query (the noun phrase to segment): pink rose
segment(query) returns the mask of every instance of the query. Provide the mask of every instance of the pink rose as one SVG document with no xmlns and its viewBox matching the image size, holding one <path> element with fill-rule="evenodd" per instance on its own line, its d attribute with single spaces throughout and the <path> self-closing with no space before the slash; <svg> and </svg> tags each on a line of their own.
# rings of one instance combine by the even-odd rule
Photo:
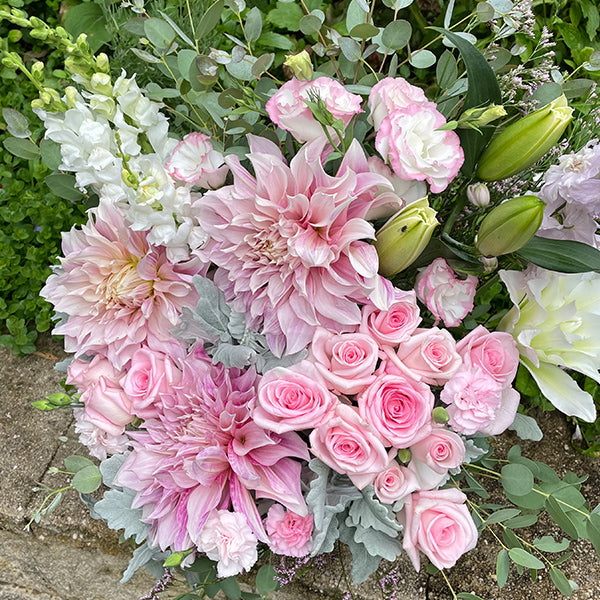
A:
<svg viewBox="0 0 600 600">
<path fill-rule="evenodd" d="M 428 181 L 432 192 L 438 193 L 444 190 L 457 174 L 464 161 L 464 155 L 457 134 L 453 131 L 438 129 L 447 122 L 443 115 L 432 105 L 411 104 L 407 107 L 393 111 L 382 121 L 377 134 L 375 144 L 377 150 L 386 162 L 390 164 L 395 174 L 406 180 Z"/>
<path fill-rule="evenodd" d="M 173 178 L 205 188 L 212 189 L 219 187 L 224 183 L 229 167 L 224 164 L 224 158 L 222 154 L 214 150 L 210 138 L 203 133 L 195 132 L 186 135 L 182 141 L 178 143 L 166 165 L 167 171 Z"/>
<path fill-rule="evenodd" d="M 405 467 L 400 465 L 393 459 L 386 469 L 377 475 L 373 483 L 377 497 L 383 504 L 392 504 L 420 488 L 415 474 Z"/>
<path fill-rule="evenodd" d="M 434 397 L 428 385 L 415 381 L 401 375 L 385 374 L 376 379 L 358 398 L 359 411 L 362 418 L 371 424 L 375 430 L 379 433 L 387 444 L 397 448 L 406 448 L 428 435 L 431 430 L 431 415 L 434 405 Z"/>
<path fill-rule="evenodd" d="M 456 351 L 456 344 L 452 336 L 446 329 L 434 328 L 428 329 L 419 329 L 407 340 L 402 343 L 396 353 L 386 348 L 385 352 L 390 360 L 386 368 L 389 372 L 393 372 L 393 367 L 412 378 L 419 380 L 431 385 L 442 385 L 452 377 L 462 364 L 462 359 Z"/>
<path fill-rule="evenodd" d="M 435 108 L 435 103 L 429 101 L 421 88 L 412 85 L 406 80 L 400 77 L 396 78 L 387 77 L 377 83 L 371 90 L 369 97 L 368 104 L 370 111 L 368 121 L 374 125 L 375 131 L 378 131 L 382 121 L 393 111 L 413 105 L 433 105 Z"/>
<path fill-rule="evenodd" d="M 131 411 L 131 402 L 121 387 L 116 387 L 108 380 L 101 377 L 97 384 L 89 386 L 79 399 L 85 406 L 85 420 L 105 431 L 112 436 L 117 436 L 123 433 L 125 426 L 135 418 Z"/>
<path fill-rule="evenodd" d="M 456 489 L 446 489 L 442 490 L 417 492 L 406 498 L 403 510 L 399 516 L 404 528 L 403 546 L 416 570 L 420 571 L 420 558 L 418 552 L 422 551 L 437 568 L 442 569 L 453 567 L 460 556 L 476 546 L 478 535 L 476 527 L 465 503 L 466 495 Z"/>
<path fill-rule="evenodd" d="M 338 82 L 327 77 L 321 77 L 313 81 L 301 81 L 293 79 L 283 84 L 279 90 L 270 98 L 266 105 L 266 109 L 272 121 L 281 128 L 288 131 L 300 142 L 308 142 L 324 137 L 325 133 L 321 125 L 314 117 L 310 109 L 304 100 L 311 100 L 311 94 L 315 93 L 323 100 L 335 120 L 341 119 L 346 127 L 353 116 L 361 112 L 361 97 L 350 93 Z M 330 135 L 337 137 L 333 129 L 329 127 Z"/>
<path fill-rule="evenodd" d="M 344 333 L 336 335 L 322 328 L 318 328 L 315 332 L 310 350 L 315 368 L 327 383 L 330 388 L 342 394 L 355 394 L 361 391 L 375 379 L 374 373 L 377 364 L 379 349 L 376 342 L 368 335 L 361 333 Z"/>
<path fill-rule="evenodd" d="M 303 361 L 292 368 L 277 367 L 268 371 L 262 378 L 258 386 L 256 405 L 253 412 L 253 421 L 261 427 L 279 434 L 290 431 L 297 431 L 318 427 L 330 418 L 338 402 L 337 397 L 329 391 L 312 365 L 307 361 Z"/>
<path fill-rule="evenodd" d="M 396 346 L 410 337 L 421 322 L 420 312 L 415 297 L 415 292 L 411 290 L 406 292 L 397 290 L 396 299 L 387 311 L 382 311 L 372 305 L 364 305 L 362 309 L 362 317 L 359 332 L 370 335 L 380 346 Z"/>
<path fill-rule="evenodd" d="M 477 366 L 505 387 L 510 385 L 516 374 L 519 362 L 519 354 L 515 340 L 510 334 L 503 332 L 489 332 L 484 326 L 479 326 L 458 342 L 456 349 L 463 359 L 465 366 Z"/>
<path fill-rule="evenodd" d="M 362 489 L 371 483 L 377 474 L 385 468 L 390 460 L 380 437 L 376 431 L 366 422 L 362 420 L 357 410 L 353 407 L 339 403 L 336 408 L 335 415 L 322 425 L 310 433 L 311 452 L 324 463 L 339 473 L 348 475 L 351 480 L 357 488 Z"/>
<path fill-rule="evenodd" d="M 121 384 L 132 404 L 132 410 L 135 415 L 143 419 L 148 419 L 158 417 L 159 413 L 155 405 L 161 394 L 167 392 L 181 381 L 181 372 L 169 356 L 161 352 L 154 351 L 147 348 L 142 348 L 134 353 L 131 360 L 131 364 L 126 374 L 121 380 Z"/>
<path fill-rule="evenodd" d="M 72 360 L 67 369 L 67 374 L 66 383 L 77 387 L 78 391 L 83 393 L 89 386 L 97 384 L 101 378 L 117 386 L 122 373 L 120 370 L 116 369 L 108 359 L 101 355 L 97 354 L 90 361 L 79 358 Z"/>
<path fill-rule="evenodd" d="M 507 429 L 514 420 L 520 398 L 518 392 L 511 388 L 503 388 L 499 382 L 478 367 L 465 368 L 459 370 L 451 380 L 446 383 L 440 395 L 441 400 L 448 405 L 447 410 L 450 416 L 449 424 L 456 430 L 466 435 L 470 435 L 479 432 L 491 435 L 497 435 Z"/>
<path fill-rule="evenodd" d="M 303 517 L 291 511 L 284 511 L 284 507 L 279 504 L 275 504 L 270 507 L 265 520 L 265 524 L 269 539 L 269 546 L 271 550 L 277 554 L 299 557 L 304 556 L 310 552 L 311 548 L 311 543 L 310 539 L 313 528 L 313 516 L 309 514 Z"/>
<path fill-rule="evenodd" d="M 418 296 L 426 305 L 436 318 L 436 322 L 442 319 L 446 327 L 455 327 L 461 324 L 463 318 L 473 310 L 474 300 L 478 278 L 470 275 L 463 280 L 458 278 L 454 272 L 443 258 L 437 258 L 426 268 L 420 269 L 415 282 Z"/>
<path fill-rule="evenodd" d="M 463 463 L 465 456 L 465 447 L 463 442 L 457 434 L 439 425 L 434 425 L 430 434 L 425 438 L 410 447 L 412 458 L 409 468 L 416 475 L 420 489 L 432 489 L 438 486 L 447 474 L 448 470 L 459 466 Z"/>
</svg>

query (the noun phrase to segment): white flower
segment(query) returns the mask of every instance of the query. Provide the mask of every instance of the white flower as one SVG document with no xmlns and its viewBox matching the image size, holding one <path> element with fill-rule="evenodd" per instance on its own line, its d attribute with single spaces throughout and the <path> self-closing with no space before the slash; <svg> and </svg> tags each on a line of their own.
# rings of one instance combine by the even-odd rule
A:
<svg viewBox="0 0 600 600">
<path fill-rule="evenodd" d="M 595 420 L 596 412 L 592 396 L 581 389 L 561 367 L 572 369 L 600 382 L 600 273 L 561 274 L 535 267 L 531 267 L 525 271 L 499 271 L 500 276 L 506 286 L 515 305 L 500 322 L 499 329 L 511 333 L 517 342 L 522 363 L 530 372 L 542 392 L 555 407 L 565 414 L 576 416 L 590 422 Z"/>
</svg>

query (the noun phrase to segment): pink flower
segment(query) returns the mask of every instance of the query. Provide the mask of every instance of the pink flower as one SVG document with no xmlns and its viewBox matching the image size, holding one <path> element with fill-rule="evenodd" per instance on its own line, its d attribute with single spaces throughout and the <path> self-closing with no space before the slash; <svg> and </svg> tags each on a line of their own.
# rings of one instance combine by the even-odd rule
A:
<svg viewBox="0 0 600 600">
<path fill-rule="evenodd" d="M 447 381 L 452 378 L 462 363 L 462 359 L 456 351 L 456 344 L 449 331 L 435 328 L 428 329 L 419 329 L 407 340 L 402 343 L 396 353 L 387 348 L 385 350 L 390 361 L 386 367 L 387 372 L 394 372 L 394 368 L 408 376 L 431 385 L 442 385 Z"/>
<path fill-rule="evenodd" d="M 360 392 L 375 379 L 374 372 L 377 364 L 379 348 L 376 343 L 370 336 L 358 333 L 350 333 L 333 335 L 324 329 L 318 328 L 315 333 L 310 350 L 313 363 L 316 369 L 331 388 L 340 393 L 352 395 Z"/>
<path fill-rule="evenodd" d="M 320 77 L 313 81 L 301 81 L 293 79 L 283 84 L 279 90 L 270 98 L 266 105 L 266 109 L 272 121 L 281 128 L 290 132 L 300 142 L 307 142 L 326 137 L 323 128 L 314 117 L 305 100 L 312 100 L 312 94 L 318 95 L 324 102 L 335 120 L 342 119 L 345 128 L 349 123 L 353 116 L 362 112 L 361 105 L 362 100 L 360 96 L 348 93 L 340 83 L 327 77 Z M 330 135 L 336 135 L 333 129 L 329 127 Z"/>
<path fill-rule="evenodd" d="M 489 332 L 484 326 L 479 326 L 458 342 L 456 349 L 463 359 L 465 365 L 472 367 L 479 367 L 504 387 L 509 386 L 515 377 L 519 362 L 519 354 L 515 340 L 510 334 L 503 332 Z"/>
<path fill-rule="evenodd" d="M 377 497 L 383 504 L 393 504 L 397 501 L 402 499 L 416 490 L 420 488 L 415 474 L 405 467 L 400 465 L 393 459 L 386 469 L 377 475 L 373 483 Z"/>
<path fill-rule="evenodd" d="M 355 330 L 360 321 L 360 310 L 357 304 L 370 300 L 384 309 L 390 284 L 378 275 L 378 258 L 374 246 L 362 240 L 374 238 L 374 229 L 364 218 L 378 188 L 391 186 L 388 179 L 370 172 L 364 153 L 357 142 L 353 142 L 335 176 L 326 175 L 321 162 L 322 141 L 305 145 L 287 166 L 279 149 L 267 139 L 249 136 L 251 152 L 248 156 L 254 167 L 256 178 L 243 168 L 235 156 L 225 158 L 234 175 L 234 184 L 206 194 L 201 207 L 200 223 L 212 239 L 207 255 L 218 267 L 214 279 L 236 311 L 247 315 L 248 327 L 264 333 L 272 350 L 278 355 L 295 352 L 307 347 L 319 325 L 335 333 Z"/>
<path fill-rule="evenodd" d="M 118 369 L 107 359 L 101 355 L 95 355 L 91 360 L 87 360 L 76 358 L 72 360 L 67 369 L 66 383 L 77 387 L 79 392 L 83 392 L 89 387 L 96 384 L 102 378 L 116 388 L 119 384 L 119 380 L 123 373 Z"/>
<path fill-rule="evenodd" d="M 277 554 L 299 557 L 304 556 L 311 550 L 311 543 L 310 538 L 313 528 L 313 516 L 310 514 L 303 517 L 288 510 L 284 513 L 284 508 L 279 504 L 273 504 L 269 510 L 265 522 L 266 529 L 269 537 L 269 546 L 271 550 Z"/>
<path fill-rule="evenodd" d="M 79 434 L 79 442 L 87 447 L 91 455 L 102 461 L 106 459 L 109 454 L 120 454 L 125 452 L 128 448 L 130 440 L 127 435 L 119 434 L 113 435 L 95 425 L 86 419 L 86 410 L 82 408 L 74 408 L 73 413 L 75 420 L 75 433 Z"/>
<path fill-rule="evenodd" d="M 169 331 L 177 324 L 182 306 L 195 305 L 198 295 L 191 281 L 193 275 L 203 271 L 203 266 L 195 259 L 172 265 L 167 259 L 165 247 L 152 247 L 147 241 L 145 232 L 131 230 L 120 209 L 102 201 L 97 208 L 90 210 L 90 221 L 79 230 L 74 228 L 63 236 L 63 251 L 65 255 L 60 265 L 48 279 L 40 294 L 53 304 L 56 312 L 65 314 L 67 318 L 54 329 L 54 335 L 65 335 L 65 350 L 79 356 L 83 354 L 103 354 L 118 368 L 124 366 L 138 348 L 145 342 L 149 347 L 164 351 L 180 347 Z"/>
<path fill-rule="evenodd" d="M 222 154 L 214 150 L 209 137 L 203 133 L 195 132 L 187 135 L 178 143 L 166 165 L 167 171 L 173 178 L 205 188 L 213 189 L 221 186 L 224 182 L 229 168 L 224 163 L 224 158 Z"/>
<path fill-rule="evenodd" d="M 170 357 L 166 354 L 145 348 L 141 348 L 134 353 L 127 373 L 121 380 L 121 384 L 132 404 L 132 410 L 135 415 L 143 419 L 154 418 L 158 416 L 157 405 L 161 394 L 167 392 L 181 381 L 181 372 Z"/>
<path fill-rule="evenodd" d="M 428 435 L 431 430 L 431 415 L 434 405 L 434 397 L 429 387 L 425 384 L 400 375 L 384 374 L 376 379 L 358 398 L 359 411 L 362 418 L 372 426 L 381 436 L 387 444 L 397 448 L 407 448 L 418 440 Z"/>
<path fill-rule="evenodd" d="M 418 552 L 422 551 L 439 570 L 454 566 L 460 556 L 476 546 L 478 536 L 476 527 L 465 504 L 466 496 L 456 488 L 431 491 L 423 491 L 407 496 L 401 516 L 404 527 L 403 546 L 416 570 L 420 571 L 420 558 Z"/>
<path fill-rule="evenodd" d="M 326 387 L 312 365 L 308 361 L 304 361 L 290 369 L 278 367 L 270 370 L 263 376 L 258 386 L 256 406 L 252 415 L 254 422 L 262 428 L 279 433 L 312 429 L 319 426 L 331 417 L 339 400 Z"/>
<path fill-rule="evenodd" d="M 362 317 L 359 332 L 370 335 L 379 345 L 394 347 L 406 340 L 414 333 L 421 321 L 420 313 L 413 290 L 406 292 L 395 289 L 395 299 L 386 312 L 370 304 L 365 304 L 362 308 Z"/>
<path fill-rule="evenodd" d="M 436 318 L 436 322 L 442 319 L 446 327 L 455 327 L 459 325 L 464 317 L 473 310 L 474 300 L 478 278 L 469 274 L 464 280 L 458 278 L 454 272 L 443 258 L 437 258 L 426 268 L 420 269 L 415 282 L 417 291 L 419 297 Z"/>
<path fill-rule="evenodd" d="M 115 478 L 115 484 L 136 491 L 134 506 L 143 508 L 143 520 L 151 525 L 149 535 L 150 543 L 163 549 L 184 550 L 192 546 L 212 511 L 231 507 L 245 519 L 258 539 L 266 543 L 267 539 L 255 499 L 268 498 L 281 503 L 298 514 L 307 515 L 307 508 L 300 487 L 301 464 L 293 458 L 309 459 L 306 445 L 297 434 L 291 432 L 279 435 L 261 428 L 250 417 L 256 398 L 257 374 L 252 370 L 225 369 L 222 364 L 214 365 L 199 345 L 181 362 L 182 377 L 179 385 L 160 395 L 158 417 L 144 422 L 142 430 L 133 433 L 133 448 Z"/>
<path fill-rule="evenodd" d="M 387 77 L 381 80 L 372 88 L 369 97 L 368 104 L 370 109 L 369 122 L 373 124 L 376 133 L 379 129 L 382 121 L 391 113 L 399 109 L 407 108 L 412 105 L 428 106 L 430 105 L 435 108 L 435 103 L 429 101 L 421 88 L 412 85 L 406 80 L 400 77 L 396 78 Z"/>
<path fill-rule="evenodd" d="M 339 473 L 348 475 L 356 487 L 362 489 L 371 483 L 377 474 L 385 468 L 390 461 L 382 441 L 378 434 L 366 421 L 362 420 L 355 408 L 341 403 L 336 406 L 335 416 L 326 423 L 313 430 L 310 435 L 311 450 L 314 455 L 327 465 Z"/>
<path fill-rule="evenodd" d="M 205 553 L 212 560 L 217 561 L 217 573 L 220 578 L 230 577 L 251 569 L 258 559 L 257 548 L 257 539 L 248 524 L 244 515 L 226 510 L 212 510 L 195 541 L 200 551 Z"/>
<path fill-rule="evenodd" d="M 473 367 L 460 369 L 451 380 L 446 383 L 440 397 L 442 401 L 448 405 L 447 410 L 450 416 L 449 424 L 457 431 L 467 435 L 479 432 L 491 435 L 496 435 L 507 429 L 514 420 L 520 398 L 518 392 L 511 388 L 503 388 L 500 383 L 477 366 Z"/>
<path fill-rule="evenodd" d="M 456 132 L 438 129 L 447 122 L 442 114 L 438 112 L 434 106 L 428 105 L 412 104 L 407 107 L 393 111 L 382 121 L 377 134 L 375 143 L 376 149 L 399 177 L 406 180 L 428 181 L 432 192 L 438 193 L 444 190 L 457 174 L 464 161 L 464 155 Z"/>
</svg>

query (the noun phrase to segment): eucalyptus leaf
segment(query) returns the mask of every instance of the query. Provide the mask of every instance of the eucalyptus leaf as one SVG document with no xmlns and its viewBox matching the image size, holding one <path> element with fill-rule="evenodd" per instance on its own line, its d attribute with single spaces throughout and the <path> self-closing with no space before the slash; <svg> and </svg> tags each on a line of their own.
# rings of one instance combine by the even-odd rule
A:
<svg viewBox="0 0 600 600">
<path fill-rule="evenodd" d="M 66 471 L 73 473 L 75 473 L 83 468 L 91 465 L 94 466 L 94 463 L 88 458 L 81 456 L 73 455 L 64 459 L 64 463 Z"/>
<path fill-rule="evenodd" d="M 76 188 L 76 179 L 74 175 L 63 173 L 54 173 L 47 176 L 44 180 L 52 192 L 56 195 L 67 200 L 75 202 L 80 200 L 83 196 L 82 192 Z"/>
<path fill-rule="evenodd" d="M 159 10 L 159 12 L 166 22 L 167 22 L 180 38 L 183 41 L 191 48 L 195 48 L 195 45 L 193 41 L 165 12 Z"/>
<path fill-rule="evenodd" d="M 4 140 L 3 145 L 6 150 L 17 157 L 29 160 L 35 159 L 40 155 L 40 151 L 37 145 L 29 139 L 21 139 L 12 137 Z"/>
<path fill-rule="evenodd" d="M 62 162 L 62 156 L 59 144 L 49 139 L 43 139 L 40 143 L 40 152 L 42 160 L 49 169 L 53 171 L 57 170 Z"/>
<path fill-rule="evenodd" d="M 206 11 L 196 26 L 195 36 L 198 41 L 210 35 L 220 22 L 224 7 L 224 0 L 216 0 Z"/>
<path fill-rule="evenodd" d="M 342 37 L 339 41 L 339 45 L 343 55 L 349 62 L 356 63 L 361 57 L 361 48 L 359 43 L 355 40 L 351 38 L 347 37 Z"/>
<path fill-rule="evenodd" d="M 412 66 L 416 68 L 423 69 L 428 68 L 435 64 L 437 59 L 434 53 L 425 49 L 421 49 L 423 50 L 418 50 L 412 53 L 409 58 L 409 61 Z"/>
<path fill-rule="evenodd" d="M 515 563 L 527 568 L 534 569 L 544 569 L 544 563 L 532 554 L 521 548 L 511 548 L 508 552 L 509 556 Z"/>
<path fill-rule="evenodd" d="M 244 29 L 244 33 L 246 40 L 250 43 L 256 42 L 260 37 L 262 30 L 262 17 L 260 9 L 257 7 L 253 7 L 247 14 Z"/>
<path fill-rule="evenodd" d="M 176 32 L 173 29 L 167 22 L 162 19 L 153 17 L 146 20 L 144 26 L 145 35 L 151 43 L 157 48 L 163 50 L 168 49 L 173 43 L 177 36 Z"/>
<path fill-rule="evenodd" d="M 266 596 L 278 589 L 279 583 L 276 578 L 277 577 L 277 573 L 271 565 L 262 565 L 258 571 L 256 577 L 256 588 L 258 593 L 262 596 Z"/>
<path fill-rule="evenodd" d="M 496 574 L 498 586 L 499 588 L 503 588 L 507 581 L 508 576 L 510 567 L 509 555 L 506 549 L 502 549 L 499 553 L 497 558 L 496 567 Z"/>
<path fill-rule="evenodd" d="M 503 466 L 501 472 L 502 476 L 501 480 L 503 487 L 507 493 L 519 496 L 523 496 L 531 492 L 534 484 L 534 478 L 532 472 L 524 465 L 515 463 L 511 463 Z"/>
<path fill-rule="evenodd" d="M 95 465 L 92 464 L 84 467 L 76 472 L 71 482 L 72 486 L 79 492 L 83 494 L 90 493 L 98 489 L 102 482 L 102 477 L 99 468 Z"/>
<path fill-rule="evenodd" d="M 544 536 L 541 538 L 536 539 L 533 541 L 533 545 L 540 550 L 544 552 L 556 553 L 561 552 L 567 549 L 570 545 L 570 541 L 563 537 L 560 542 L 556 542 L 553 537 L 549 536 Z"/>
<path fill-rule="evenodd" d="M 305 35 L 313 35 L 318 33 L 321 27 L 323 20 L 316 15 L 312 14 L 307 15 L 303 16 L 299 23 L 299 28 L 301 32 Z"/>
<path fill-rule="evenodd" d="M 349 33 L 350 37 L 359 39 L 364 40 L 370 39 L 375 36 L 379 34 L 380 31 L 379 28 L 367 23 L 362 23 L 364 24 L 359 24 L 352 28 L 352 29 Z"/>
<path fill-rule="evenodd" d="M 131 52 L 137 56 L 137 57 L 146 62 L 155 64 L 159 64 L 162 62 L 161 59 L 150 53 L 144 50 L 136 48 L 130 48 Z"/>
<path fill-rule="evenodd" d="M 398 20 L 390 23 L 384 29 L 382 36 L 382 43 L 388 48 L 395 50 L 399 50 L 407 46 L 412 35 L 412 26 L 407 20 Z"/>
<path fill-rule="evenodd" d="M 578 539 L 578 533 L 575 526 L 559 502 L 554 497 L 550 496 L 545 501 L 546 510 L 550 516 L 563 531 L 570 537 L 574 539 Z"/>
<path fill-rule="evenodd" d="M 258 57 L 254 63 L 251 68 L 251 72 L 253 76 L 257 78 L 267 71 L 273 63 L 276 54 L 270 53 L 266 53 Z"/>
<path fill-rule="evenodd" d="M 346 27 L 349 32 L 358 25 L 367 23 L 369 18 L 369 10 L 364 10 L 364 6 L 356 0 L 352 0 L 348 5 L 346 12 Z"/>
<path fill-rule="evenodd" d="M 565 596 L 570 597 L 572 593 L 572 589 L 569 581 L 562 571 L 553 566 L 550 570 L 550 576 L 552 581 L 561 594 Z"/>
<path fill-rule="evenodd" d="M 6 123 L 8 131 L 11 135 L 17 138 L 27 138 L 32 135 L 28 125 L 28 120 L 22 113 L 17 110 L 10 108 L 2 108 L 2 115 Z"/>
<path fill-rule="evenodd" d="M 178 52 L 177 58 L 179 70 L 187 79 L 187 75 L 190 71 L 191 65 L 198 55 L 198 54 L 195 50 L 187 49 L 183 49 Z"/>
</svg>

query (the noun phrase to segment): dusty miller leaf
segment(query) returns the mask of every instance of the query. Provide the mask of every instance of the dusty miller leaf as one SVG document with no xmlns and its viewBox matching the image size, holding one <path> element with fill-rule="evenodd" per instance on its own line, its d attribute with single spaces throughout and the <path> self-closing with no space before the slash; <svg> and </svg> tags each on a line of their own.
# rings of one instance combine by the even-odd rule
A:
<svg viewBox="0 0 600 600">
<path fill-rule="evenodd" d="M 250 364 L 255 353 L 251 348 L 241 345 L 235 345 L 228 343 L 220 343 L 212 355 L 213 364 L 221 363 L 227 368 L 237 368 L 242 369 Z"/>
<path fill-rule="evenodd" d="M 516 413 L 514 421 L 507 429 L 515 431 L 520 438 L 526 440 L 541 441 L 543 434 L 536 421 L 531 417 L 520 413 Z"/>
<path fill-rule="evenodd" d="M 340 540 L 348 546 L 352 555 L 352 565 L 351 576 L 354 584 L 359 584 L 367 580 L 369 576 L 373 574 L 377 569 L 381 561 L 381 556 L 378 555 L 374 556 L 369 553 L 364 545 L 355 541 L 353 528 L 346 527 L 342 527 L 340 534 Z"/>
<path fill-rule="evenodd" d="M 161 568 L 161 573 L 165 572 L 163 567 L 162 569 L 162 564 L 168 555 L 166 552 L 161 552 L 159 548 L 144 543 L 144 544 L 135 549 L 120 583 L 125 583 L 130 580 L 136 571 L 142 567 L 154 562 L 160 562 Z"/>
<path fill-rule="evenodd" d="M 116 530 L 124 529 L 124 537 L 127 538 L 133 537 L 138 544 L 146 539 L 150 526 L 142 521 L 142 509 L 131 509 L 132 502 L 136 494 L 135 490 L 125 489 L 121 490 L 117 489 L 111 489 L 106 492 L 101 500 L 97 502 L 94 506 L 95 511 L 107 524 L 111 529 Z"/>
<path fill-rule="evenodd" d="M 104 485 L 108 487 L 112 487 L 115 476 L 127 457 L 129 452 L 122 454 L 116 454 L 104 460 L 99 466 L 102 476 Z"/>
<path fill-rule="evenodd" d="M 349 509 L 346 525 L 360 529 L 373 529 L 382 532 L 391 537 L 395 537 L 402 528 L 397 522 L 394 514 L 390 507 L 383 504 L 375 497 L 373 485 L 369 485 L 361 491 L 362 498 L 352 502 Z"/>
</svg>

